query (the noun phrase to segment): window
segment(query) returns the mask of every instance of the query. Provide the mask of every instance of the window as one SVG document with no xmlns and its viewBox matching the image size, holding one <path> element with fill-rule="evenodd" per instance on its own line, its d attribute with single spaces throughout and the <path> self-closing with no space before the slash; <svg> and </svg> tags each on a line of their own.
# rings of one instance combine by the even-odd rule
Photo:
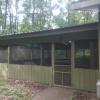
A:
<svg viewBox="0 0 100 100">
<path fill-rule="evenodd" d="M 70 44 L 66 45 L 64 44 L 59 43 L 55 44 L 55 64 L 58 65 L 70 65 L 71 61 L 70 59 L 71 57 L 71 51 Z"/>
<path fill-rule="evenodd" d="M 18 46 L 20 45 L 12 46 L 11 49 L 11 63 L 20 64 L 26 64 L 39 65 L 50 66 L 51 64 L 51 44 L 47 43 L 41 44 L 37 43 L 39 44 L 34 44 L 22 45 Z"/>
<path fill-rule="evenodd" d="M 14 46 L 16 45 L 12 46 L 11 47 L 11 55 L 10 60 L 11 58 L 10 62 L 16 64 L 25 64 L 31 61 L 31 48 L 26 45 L 19 45 L 21 46 L 18 45 Z"/>
<path fill-rule="evenodd" d="M 51 65 L 51 45 L 49 44 L 42 44 L 42 65 Z"/>
<path fill-rule="evenodd" d="M 75 67 L 78 68 L 83 68 L 90 69 L 88 68 L 93 69 L 97 69 L 98 67 L 98 44 L 97 40 L 79 40 L 81 41 L 76 41 L 75 44 Z"/>
<path fill-rule="evenodd" d="M 32 64 L 36 65 L 40 65 L 41 59 L 40 54 L 41 56 L 41 50 L 40 52 L 41 48 L 40 50 L 40 44 L 32 44 Z"/>
<path fill-rule="evenodd" d="M 0 63 L 7 63 L 8 61 L 8 47 L 6 46 L 1 46 L 0 49 Z"/>
</svg>

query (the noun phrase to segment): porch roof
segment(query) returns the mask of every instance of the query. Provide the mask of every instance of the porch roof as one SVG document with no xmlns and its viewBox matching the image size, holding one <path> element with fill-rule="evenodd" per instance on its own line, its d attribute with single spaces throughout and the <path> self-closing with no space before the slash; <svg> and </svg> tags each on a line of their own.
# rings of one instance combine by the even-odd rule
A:
<svg viewBox="0 0 100 100">
<path fill-rule="evenodd" d="M 56 29 L 46 30 L 34 32 L 20 33 L 15 33 L 10 35 L 6 35 L 0 36 L 0 41 L 9 40 L 13 40 L 18 39 L 16 40 L 20 39 L 27 38 L 25 39 L 32 38 L 45 37 L 50 36 L 65 35 L 72 33 L 77 33 L 87 31 L 92 31 L 92 30 L 96 31 L 98 28 L 98 23 L 96 22 L 97 23 L 92 23 L 80 25 L 73 26 L 61 28 Z"/>
</svg>

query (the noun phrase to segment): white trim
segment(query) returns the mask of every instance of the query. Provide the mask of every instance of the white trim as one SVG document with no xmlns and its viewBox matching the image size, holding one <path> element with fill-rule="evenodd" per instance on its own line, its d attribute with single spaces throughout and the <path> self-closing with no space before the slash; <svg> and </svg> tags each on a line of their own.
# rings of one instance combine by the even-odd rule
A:
<svg viewBox="0 0 100 100">
<path fill-rule="evenodd" d="M 97 11 L 99 4 L 100 6 L 100 0 L 83 0 L 85 1 L 76 2 L 71 4 L 71 8 L 75 10 L 81 10 L 92 9 L 96 9 Z"/>
</svg>

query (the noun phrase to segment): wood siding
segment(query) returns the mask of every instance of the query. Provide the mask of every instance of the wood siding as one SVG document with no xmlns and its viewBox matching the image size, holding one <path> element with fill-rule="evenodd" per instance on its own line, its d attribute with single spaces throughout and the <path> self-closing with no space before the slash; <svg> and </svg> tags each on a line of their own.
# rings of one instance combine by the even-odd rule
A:
<svg viewBox="0 0 100 100">
<path fill-rule="evenodd" d="M 8 71 L 7 64 L 5 63 L 0 63 L 0 81 L 7 79 L 7 75 Z"/>
<path fill-rule="evenodd" d="M 96 85 L 99 75 L 98 76 L 99 72 L 98 70 L 94 70 L 82 69 L 76 68 L 72 70 L 72 84 L 74 88 L 88 91 L 96 91 Z"/>
<path fill-rule="evenodd" d="M 96 91 L 96 84 L 99 78 L 99 68 L 98 70 L 92 69 L 87 69 L 79 68 L 75 68 L 75 62 L 74 55 L 75 57 L 74 53 L 75 55 L 75 43 L 76 42 L 72 41 L 71 56 L 72 54 L 71 58 L 72 68 L 72 78 L 71 76 L 72 85 L 75 89 L 79 89 L 89 91 Z"/>
<path fill-rule="evenodd" d="M 29 80 L 37 82 L 46 84 L 53 85 L 54 80 L 53 79 L 53 72 L 52 67 L 38 66 L 28 65 L 24 65 L 10 64 L 6 64 L 2 63 L 4 64 L 0 64 L 0 80 L 10 78 L 15 80 L 19 79 L 17 80 Z M 80 68 L 72 68 L 72 75 L 71 79 L 72 83 L 72 87 L 75 87 L 73 88 L 78 89 L 90 91 L 95 91 L 96 89 L 96 83 L 98 79 L 99 75 L 98 76 L 99 72 L 98 70 L 78 69 Z"/>
<path fill-rule="evenodd" d="M 53 81 L 53 78 L 52 80 L 53 76 L 51 75 L 53 75 L 52 71 L 52 67 L 42 66 L 28 65 L 21 65 L 13 64 L 9 64 L 8 67 L 8 75 L 10 79 L 26 80 L 30 80 L 36 82 L 42 83 L 49 84 L 51 85 Z"/>
<path fill-rule="evenodd" d="M 3 80 L 8 78 L 16 80 L 30 80 L 36 82 L 43 83 L 51 85 L 53 81 L 53 76 L 52 67 L 40 66 L 27 65 L 23 65 L 11 64 L 6 64 L 2 63 L 1 65 L 0 63 L 0 81 L 2 79 Z"/>
</svg>

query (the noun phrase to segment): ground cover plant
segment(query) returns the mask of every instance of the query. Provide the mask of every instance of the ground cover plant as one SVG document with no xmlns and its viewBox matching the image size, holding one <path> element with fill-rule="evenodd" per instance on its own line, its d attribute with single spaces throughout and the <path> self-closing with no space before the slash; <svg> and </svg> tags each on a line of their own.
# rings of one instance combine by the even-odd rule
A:
<svg viewBox="0 0 100 100">
<path fill-rule="evenodd" d="M 37 93 L 45 88 L 45 87 L 40 85 L 36 83 L 34 83 L 30 81 L 26 81 L 12 80 L 7 80 L 7 82 L 1 82 L 0 85 L 0 100 L 32 100 L 33 96 Z"/>
</svg>

